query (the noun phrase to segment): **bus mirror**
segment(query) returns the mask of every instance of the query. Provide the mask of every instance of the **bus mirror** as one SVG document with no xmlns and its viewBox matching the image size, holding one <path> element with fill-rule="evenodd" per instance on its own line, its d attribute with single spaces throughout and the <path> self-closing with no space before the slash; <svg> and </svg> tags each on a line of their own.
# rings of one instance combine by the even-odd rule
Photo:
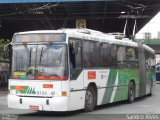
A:
<svg viewBox="0 0 160 120">
<path fill-rule="evenodd" d="M 73 47 L 72 45 L 73 49 L 72 52 L 73 54 L 77 54 L 78 52 L 78 43 L 76 42 L 72 42 Z"/>
</svg>

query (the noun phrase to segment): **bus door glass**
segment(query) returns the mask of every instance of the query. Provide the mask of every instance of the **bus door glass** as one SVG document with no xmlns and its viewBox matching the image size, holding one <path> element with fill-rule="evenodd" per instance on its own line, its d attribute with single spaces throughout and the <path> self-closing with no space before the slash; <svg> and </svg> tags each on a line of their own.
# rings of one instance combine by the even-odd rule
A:
<svg viewBox="0 0 160 120">
<path fill-rule="evenodd" d="M 69 55 L 70 61 L 69 59 L 70 63 L 69 62 L 70 66 L 70 79 L 72 80 L 76 80 L 78 78 L 82 71 L 82 55 L 81 40 L 71 39 L 70 38 L 69 45 Z"/>
</svg>

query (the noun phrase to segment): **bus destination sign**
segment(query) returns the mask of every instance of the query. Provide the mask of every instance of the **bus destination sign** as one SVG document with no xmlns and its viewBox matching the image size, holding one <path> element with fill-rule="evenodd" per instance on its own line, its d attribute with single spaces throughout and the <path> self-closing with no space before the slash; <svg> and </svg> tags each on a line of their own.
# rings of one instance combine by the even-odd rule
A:
<svg viewBox="0 0 160 120">
<path fill-rule="evenodd" d="M 31 34 L 22 34 L 14 35 L 12 42 L 15 43 L 25 43 L 40 42 L 65 42 L 65 34 L 63 33 L 46 33 L 48 34 L 44 33 L 33 33 Z"/>
</svg>

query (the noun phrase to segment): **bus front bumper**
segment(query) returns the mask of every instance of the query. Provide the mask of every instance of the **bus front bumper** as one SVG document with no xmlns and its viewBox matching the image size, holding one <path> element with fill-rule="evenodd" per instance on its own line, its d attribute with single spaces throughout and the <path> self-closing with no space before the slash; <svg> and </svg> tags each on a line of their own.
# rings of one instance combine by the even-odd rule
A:
<svg viewBox="0 0 160 120">
<path fill-rule="evenodd" d="M 9 94 L 8 97 L 8 106 L 9 108 L 22 109 L 27 109 L 41 111 L 66 111 L 70 110 L 68 108 L 68 97 L 54 97 L 50 98 L 36 97 L 22 97 L 14 95 Z"/>
</svg>

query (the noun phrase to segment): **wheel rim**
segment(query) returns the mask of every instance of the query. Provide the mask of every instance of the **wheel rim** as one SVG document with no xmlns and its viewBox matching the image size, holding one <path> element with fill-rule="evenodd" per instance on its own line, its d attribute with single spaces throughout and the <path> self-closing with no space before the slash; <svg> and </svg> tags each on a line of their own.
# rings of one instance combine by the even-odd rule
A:
<svg viewBox="0 0 160 120">
<path fill-rule="evenodd" d="M 90 107 L 93 106 L 93 94 L 89 91 L 87 91 L 86 94 L 86 106 Z"/>
</svg>

